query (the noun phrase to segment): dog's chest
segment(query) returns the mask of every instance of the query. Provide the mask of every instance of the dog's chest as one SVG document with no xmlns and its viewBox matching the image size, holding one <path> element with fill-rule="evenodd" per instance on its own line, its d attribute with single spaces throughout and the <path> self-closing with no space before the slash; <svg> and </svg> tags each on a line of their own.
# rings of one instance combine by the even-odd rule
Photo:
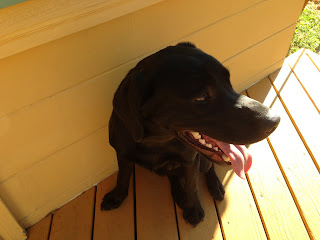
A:
<svg viewBox="0 0 320 240">
<path fill-rule="evenodd" d="M 137 145 L 136 152 L 136 162 L 143 167 L 156 172 L 161 175 L 165 174 L 178 168 L 185 165 L 188 165 L 193 162 L 194 157 L 196 156 L 197 152 L 180 142 L 168 142 L 170 143 L 150 145 L 146 144 L 141 144 Z"/>
</svg>

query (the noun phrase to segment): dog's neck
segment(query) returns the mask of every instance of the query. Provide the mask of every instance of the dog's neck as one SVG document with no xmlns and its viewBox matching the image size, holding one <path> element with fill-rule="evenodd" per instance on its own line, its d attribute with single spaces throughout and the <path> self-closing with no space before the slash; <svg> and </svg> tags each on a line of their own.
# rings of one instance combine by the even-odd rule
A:
<svg viewBox="0 0 320 240">
<path fill-rule="evenodd" d="M 152 122 L 147 121 L 143 123 L 144 127 L 144 135 L 141 141 L 141 143 L 151 145 L 158 145 L 165 144 L 171 142 L 176 139 L 177 136 L 175 131 L 168 129 L 161 128 Z"/>
</svg>

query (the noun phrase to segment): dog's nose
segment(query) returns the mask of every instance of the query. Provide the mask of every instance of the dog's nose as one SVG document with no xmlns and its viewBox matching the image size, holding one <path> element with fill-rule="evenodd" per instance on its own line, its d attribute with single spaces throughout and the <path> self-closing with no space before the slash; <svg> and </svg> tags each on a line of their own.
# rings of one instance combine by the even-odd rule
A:
<svg viewBox="0 0 320 240">
<path fill-rule="evenodd" d="M 277 128 L 279 124 L 281 119 L 280 117 L 274 110 L 270 109 L 268 114 L 269 128 L 268 132 L 271 133 Z"/>
</svg>

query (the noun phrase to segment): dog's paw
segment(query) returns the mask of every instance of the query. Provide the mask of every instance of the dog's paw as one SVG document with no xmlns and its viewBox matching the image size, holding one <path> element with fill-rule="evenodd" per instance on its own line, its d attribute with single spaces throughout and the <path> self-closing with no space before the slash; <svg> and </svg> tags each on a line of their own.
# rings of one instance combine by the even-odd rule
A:
<svg viewBox="0 0 320 240">
<path fill-rule="evenodd" d="M 128 194 L 119 193 L 118 191 L 114 190 L 112 190 L 112 191 L 105 195 L 101 204 L 101 210 L 110 210 L 118 208 L 126 197 L 127 195 Z"/>
<path fill-rule="evenodd" d="M 204 211 L 200 204 L 200 203 L 190 208 L 188 208 L 184 209 L 183 214 L 184 219 L 194 227 L 198 225 L 202 220 L 203 222 L 204 216 Z"/>
<path fill-rule="evenodd" d="M 223 186 L 219 179 L 216 177 L 212 177 L 214 178 L 207 177 L 207 185 L 209 192 L 213 198 L 215 200 L 222 201 L 224 198 L 225 191 Z"/>
</svg>

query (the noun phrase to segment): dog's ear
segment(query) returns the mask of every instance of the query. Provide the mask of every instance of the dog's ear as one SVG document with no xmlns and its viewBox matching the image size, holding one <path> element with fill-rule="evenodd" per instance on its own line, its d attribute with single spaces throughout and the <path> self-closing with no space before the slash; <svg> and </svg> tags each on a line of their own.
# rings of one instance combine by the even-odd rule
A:
<svg viewBox="0 0 320 240">
<path fill-rule="evenodd" d="M 127 75 L 118 88 L 114 96 L 113 103 L 114 110 L 119 117 L 121 119 L 135 141 L 137 142 L 141 141 L 144 133 L 144 129 L 142 123 L 140 109 L 143 93 L 144 84 L 143 83 L 143 74 L 133 68 Z"/>
</svg>

